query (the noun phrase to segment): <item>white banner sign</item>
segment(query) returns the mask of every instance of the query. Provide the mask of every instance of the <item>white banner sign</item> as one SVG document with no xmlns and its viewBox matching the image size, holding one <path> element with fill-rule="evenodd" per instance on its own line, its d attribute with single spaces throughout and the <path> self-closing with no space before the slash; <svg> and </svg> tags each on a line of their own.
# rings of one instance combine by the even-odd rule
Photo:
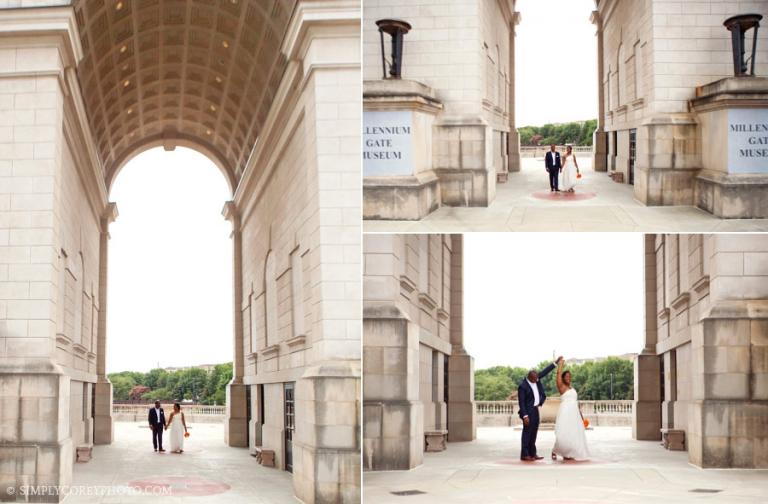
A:
<svg viewBox="0 0 768 504">
<path fill-rule="evenodd" d="M 728 172 L 733 173 L 768 173 L 768 109 L 729 109 L 728 114 Z"/>
<path fill-rule="evenodd" d="M 412 149 L 412 111 L 365 111 L 363 121 L 363 170 L 364 176 L 396 176 L 409 175 L 413 174 Z"/>
</svg>

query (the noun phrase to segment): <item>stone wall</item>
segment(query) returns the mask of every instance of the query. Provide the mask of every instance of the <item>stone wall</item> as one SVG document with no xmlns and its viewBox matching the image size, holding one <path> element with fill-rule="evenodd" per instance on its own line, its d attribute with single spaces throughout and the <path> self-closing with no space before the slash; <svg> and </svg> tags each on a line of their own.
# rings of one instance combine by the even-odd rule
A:
<svg viewBox="0 0 768 504">
<path fill-rule="evenodd" d="M 708 144 L 718 142 L 701 138 L 698 117 L 691 112 L 689 101 L 695 98 L 697 87 L 734 75 L 730 34 L 723 25 L 723 21 L 733 15 L 755 12 L 768 16 L 768 6 L 759 3 L 737 0 L 726 2 L 714 0 L 695 2 L 660 0 L 641 0 L 630 2 L 614 0 L 599 0 L 598 17 L 602 30 L 597 30 L 603 47 L 600 57 L 603 119 L 608 144 L 607 169 L 623 173 L 625 182 L 630 181 L 630 131 L 636 130 L 636 149 L 634 169 L 634 192 L 637 199 L 647 205 L 702 205 L 696 198 L 696 177 L 702 167 L 701 150 Z M 756 75 L 768 73 L 768 52 L 758 49 Z M 763 30 L 759 35 L 758 47 L 765 47 L 768 36 Z"/>
<path fill-rule="evenodd" d="M 650 235 L 646 237 L 646 284 L 647 314 L 646 347 L 636 362 L 634 435 L 640 439 L 659 439 L 654 429 L 684 430 L 690 462 L 703 467 L 768 467 L 765 447 L 768 442 L 768 368 L 765 363 L 768 347 L 765 336 L 768 325 L 768 237 L 761 235 L 720 235 Z"/>
<path fill-rule="evenodd" d="M 276 47 L 289 60 L 255 147 L 224 215 L 233 225 L 234 301 L 234 377 L 227 391 L 226 441 L 233 446 L 261 445 L 275 450 L 278 467 L 286 467 L 285 383 L 295 383 L 295 430 L 293 434 L 294 493 L 304 502 L 360 502 L 360 200 L 359 158 L 360 86 L 359 3 L 355 0 L 329 1 L 299 1 Z M 104 173 L 96 151 L 75 67 L 82 56 L 73 8 L 9 9 L 0 1 L 0 29 L 4 43 L 0 51 L 0 313 L 0 460 L 2 489 L 23 484 L 69 484 L 76 445 L 112 442 L 112 391 L 105 370 L 108 225 L 116 215 L 115 205 L 108 203 Z M 176 144 L 169 139 L 164 146 L 172 150 Z M 248 418 L 248 391 L 253 418 Z"/>
<path fill-rule="evenodd" d="M 409 469 L 421 464 L 424 456 L 424 432 L 445 431 L 450 441 L 454 429 L 458 441 L 474 433 L 474 404 L 461 393 L 472 388 L 472 360 L 462 349 L 461 316 L 454 312 L 454 307 L 461 313 L 461 237 L 448 235 L 378 235 L 364 236 L 364 338 L 363 343 L 364 389 L 364 468 L 368 470 Z M 446 386 L 449 400 L 446 404 Z"/>
</svg>

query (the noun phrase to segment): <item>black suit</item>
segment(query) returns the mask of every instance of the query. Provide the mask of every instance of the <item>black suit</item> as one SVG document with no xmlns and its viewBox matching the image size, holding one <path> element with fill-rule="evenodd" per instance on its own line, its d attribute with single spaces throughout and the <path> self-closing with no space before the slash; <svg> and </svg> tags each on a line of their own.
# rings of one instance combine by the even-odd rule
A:
<svg viewBox="0 0 768 504">
<path fill-rule="evenodd" d="M 160 419 L 157 418 L 157 413 L 154 406 L 149 409 L 148 417 L 148 421 L 153 434 L 153 445 L 156 450 L 163 450 L 162 443 L 163 432 L 165 425 L 164 409 L 160 408 Z"/>
<path fill-rule="evenodd" d="M 537 456 L 535 444 L 540 420 L 539 411 L 538 407 L 544 404 L 546 396 L 541 380 L 556 368 L 554 363 L 548 366 L 538 373 L 538 379 L 535 385 L 537 389 L 539 397 L 539 402 L 535 405 L 535 397 L 532 389 L 526 378 L 520 384 L 518 388 L 519 415 L 521 419 L 528 417 L 529 421 L 528 425 L 523 427 L 521 446 L 521 458 L 526 457 L 533 457 Z"/>
<path fill-rule="evenodd" d="M 550 186 L 551 190 L 558 191 L 558 181 L 559 173 L 562 167 L 561 162 L 561 157 L 559 152 L 555 151 L 554 154 L 550 151 L 545 154 L 545 164 L 546 168 L 549 173 L 550 182 Z"/>
</svg>

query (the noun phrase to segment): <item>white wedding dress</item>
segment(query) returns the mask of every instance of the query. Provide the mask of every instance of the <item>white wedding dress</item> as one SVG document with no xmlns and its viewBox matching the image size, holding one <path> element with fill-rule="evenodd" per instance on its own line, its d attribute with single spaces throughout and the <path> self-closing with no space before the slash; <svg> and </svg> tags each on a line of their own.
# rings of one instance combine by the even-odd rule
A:
<svg viewBox="0 0 768 504">
<path fill-rule="evenodd" d="M 182 421 L 182 413 L 174 414 L 170 426 L 170 448 L 171 452 L 179 451 L 184 449 L 184 427 Z"/>
<path fill-rule="evenodd" d="M 572 388 L 560 396 L 560 405 L 556 419 L 555 430 L 556 441 L 553 450 L 554 453 L 563 457 L 572 458 L 579 460 L 585 460 L 589 458 L 584 425 L 580 413 L 578 403 L 578 396 L 576 390 Z"/>
<path fill-rule="evenodd" d="M 566 191 L 575 187 L 577 183 L 577 170 L 573 160 L 573 154 L 564 156 L 564 163 L 562 167 L 562 172 L 559 178 L 560 191 Z"/>
</svg>

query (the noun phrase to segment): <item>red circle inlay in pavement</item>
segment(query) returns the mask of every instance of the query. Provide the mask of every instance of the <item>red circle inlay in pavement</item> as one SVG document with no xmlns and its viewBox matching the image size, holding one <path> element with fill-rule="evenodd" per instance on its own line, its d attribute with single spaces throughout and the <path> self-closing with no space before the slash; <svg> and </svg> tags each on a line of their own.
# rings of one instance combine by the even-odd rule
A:
<svg viewBox="0 0 768 504">
<path fill-rule="evenodd" d="M 198 477 L 176 476 L 163 476 L 132 481 L 128 483 L 129 487 L 135 488 L 151 494 L 156 494 L 159 488 L 166 488 L 170 489 L 170 496 L 176 497 L 195 496 L 208 496 L 223 493 L 229 490 L 230 486 L 221 482 Z"/>
<path fill-rule="evenodd" d="M 539 191 L 532 194 L 533 197 L 539 199 L 553 201 L 579 201 L 591 199 L 596 196 L 596 192 L 583 192 L 577 191 L 572 193 L 566 192 L 553 192 L 546 190 L 548 191 Z"/>
</svg>

